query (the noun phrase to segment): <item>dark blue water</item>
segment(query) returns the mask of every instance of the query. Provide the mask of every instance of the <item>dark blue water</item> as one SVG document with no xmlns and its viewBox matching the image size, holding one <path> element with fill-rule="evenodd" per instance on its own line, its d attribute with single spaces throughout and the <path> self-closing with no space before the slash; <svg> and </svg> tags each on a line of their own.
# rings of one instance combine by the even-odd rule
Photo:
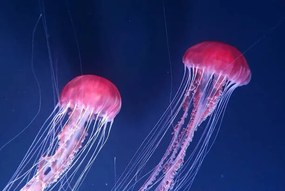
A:
<svg viewBox="0 0 285 191">
<path fill-rule="evenodd" d="M 206 40 L 217 40 L 232 44 L 242 51 L 246 51 L 245 55 L 252 70 L 252 80 L 249 85 L 236 89 L 229 103 L 219 135 L 211 151 L 206 158 L 194 182 L 192 190 L 221 191 L 285 191 L 285 126 L 284 122 L 285 94 L 285 47 L 285 3 L 281 0 L 266 1 L 248 0 L 231 1 L 223 0 L 171 0 L 164 0 L 165 16 L 162 1 L 137 1 L 133 0 L 117 1 L 90 1 L 71 1 L 67 4 L 63 1 L 49 1 L 45 6 L 50 52 L 53 65 L 58 77 L 58 89 L 75 76 L 81 74 L 78 50 L 80 50 L 83 73 L 97 74 L 106 77 L 116 84 L 121 93 L 123 102 L 122 110 L 115 121 L 110 138 L 91 170 L 80 190 L 110 190 L 114 182 L 113 157 L 117 158 L 117 174 L 120 174 L 143 139 L 168 105 L 171 86 L 174 93 L 178 86 L 183 72 L 182 57 L 186 49 L 193 44 Z M 41 97 L 41 111 L 31 127 L 0 152 L 0 188 L 3 188 L 19 163 L 41 124 L 53 109 L 54 97 L 52 91 L 51 70 L 49 56 L 42 21 L 38 26 L 32 43 L 32 33 L 36 22 L 42 10 L 38 1 L 2 0 L 0 4 L 0 109 L 0 145 L 4 144 L 24 128 L 37 112 Z M 34 77 L 33 70 L 38 78 L 40 86 L 40 94 Z M 34 45 L 33 63 L 31 64 L 31 55 L 32 45 Z M 165 22 L 167 26 L 169 46 L 167 44 Z M 171 66 L 169 60 L 168 47 L 170 51 Z M 79 47 L 75 44 L 78 40 Z"/>
</svg>

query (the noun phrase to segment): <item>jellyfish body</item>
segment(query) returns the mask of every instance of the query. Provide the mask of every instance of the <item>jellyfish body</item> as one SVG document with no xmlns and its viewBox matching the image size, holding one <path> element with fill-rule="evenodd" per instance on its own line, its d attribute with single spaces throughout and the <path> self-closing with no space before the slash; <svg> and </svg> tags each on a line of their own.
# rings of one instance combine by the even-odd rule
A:
<svg viewBox="0 0 285 191">
<path fill-rule="evenodd" d="M 135 187 L 139 182 L 143 182 L 142 186 L 137 187 L 139 191 L 148 190 L 155 190 L 159 191 L 174 190 L 189 190 L 203 160 L 213 143 L 214 136 L 217 132 L 217 124 L 220 122 L 231 94 L 239 86 L 245 85 L 250 82 L 251 73 L 247 63 L 243 55 L 235 48 L 224 43 L 207 41 L 200 43 L 189 48 L 184 54 L 183 61 L 185 68 L 185 72 L 180 86 L 172 102 L 162 117 L 145 140 L 114 188 L 114 190 L 127 190 Z M 145 174 L 142 169 L 146 166 L 148 161 L 159 147 L 161 141 L 168 130 L 173 128 L 171 141 L 158 164 Z M 199 125 L 203 130 L 191 151 L 187 150 Z"/>
<path fill-rule="evenodd" d="M 60 100 L 58 104 L 49 118 L 42 127 L 40 131 L 26 155 L 4 190 L 15 190 L 28 191 L 57 190 L 68 189 L 77 190 L 80 185 L 87 172 L 108 138 L 112 125 L 114 119 L 120 110 L 121 106 L 121 99 L 118 89 L 109 81 L 101 77 L 93 75 L 83 75 L 75 78 L 66 85 L 61 93 Z M 33 166 L 29 167 L 30 163 Z"/>
</svg>

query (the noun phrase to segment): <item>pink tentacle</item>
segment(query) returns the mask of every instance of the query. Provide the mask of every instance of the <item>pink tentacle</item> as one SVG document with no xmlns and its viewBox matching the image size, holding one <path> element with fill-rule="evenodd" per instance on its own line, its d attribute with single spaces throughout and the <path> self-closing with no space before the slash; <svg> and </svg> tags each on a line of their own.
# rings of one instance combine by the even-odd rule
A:
<svg viewBox="0 0 285 191">
<path fill-rule="evenodd" d="M 68 168 L 72 163 L 75 158 L 77 153 L 81 147 L 84 140 L 87 135 L 84 125 L 89 115 L 86 112 L 80 113 L 80 111 L 74 111 L 70 117 L 69 121 L 63 128 L 61 132 L 58 136 L 58 146 L 54 154 L 49 156 L 43 156 L 39 159 L 37 171 L 30 181 L 20 190 L 23 191 L 29 191 L 33 190 L 38 191 L 43 191 L 57 181 L 60 177 Z"/>
</svg>

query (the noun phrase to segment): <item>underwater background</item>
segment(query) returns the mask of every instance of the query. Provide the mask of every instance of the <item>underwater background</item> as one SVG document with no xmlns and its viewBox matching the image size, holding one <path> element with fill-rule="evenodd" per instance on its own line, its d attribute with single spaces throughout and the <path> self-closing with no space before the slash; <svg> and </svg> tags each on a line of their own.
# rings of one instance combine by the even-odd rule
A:
<svg viewBox="0 0 285 191">
<path fill-rule="evenodd" d="M 28 125 L 39 110 L 39 114 L 27 130 L 0 151 L 0 190 L 4 187 L 20 162 L 40 127 L 52 110 L 57 101 L 52 88 L 51 71 L 56 72 L 59 90 L 72 78 L 81 74 L 95 74 L 110 79 L 118 88 L 122 97 L 122 109 L 116 118 L 108 141 L 99 155 L 79 190 L 96 191 L 111 190 L 115 180 L 122 172 L 140 144 L 167 107 L 171 96 L 176 92 L 183 74 L 182 56 L 188 47 L 205 40 L 216 40 L 231 44 L 244 53 L 252 72 L 252 80 L 248 85 L 238 88 L 233 94 L 229 102 L 218 137 L 197 175 L 191 190 L 204 191 L 285 191 L 285 185 L 285 60 L 285 1 L 281 0 L 264 1 L 250 0 L 157 0 L 124 0 L 46 1 L 42 7 L 43 1 L 0 0 L 0 146 L 6 143 Z M 47 33 L 45 33 L 42 21 L 35 27 L 38 17 L 45 10 Z M 36 83 L 35 75 L 39 81 L 39 88 Z M 116 166 L 114 169 L 114 157 L 116 157 Z M 32 55 L 32 45 L 35 49 Z M 32 37 L 35 28 L 34 39 Z"/>
</svg>

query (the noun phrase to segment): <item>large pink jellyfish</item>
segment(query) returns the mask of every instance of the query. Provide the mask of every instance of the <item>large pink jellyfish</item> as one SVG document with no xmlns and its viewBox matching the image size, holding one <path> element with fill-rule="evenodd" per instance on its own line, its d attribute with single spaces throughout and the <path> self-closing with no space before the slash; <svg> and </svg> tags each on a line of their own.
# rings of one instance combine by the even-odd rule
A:
<svg viewBox="0 0 285 191">
<path fill-rule="evenodd" d="M 142 144 L 124 172 L 117 182 L 113 190 L 125 190 L 137 188 L 137 190 L 155 190 L 159 191 L 174 190 L 189 190 L 196 174 L 203 160 L 210 148 L 217 134 L 218 128 L 226 106 L 232 92 L 239 86 L 245 85 L 249 83 L 251 77 L 251 73 L 245 58 L 242 53 L 232 46 L 219 42 L 206 41 L 190 47 L 184 54 L 183 61 L 186 69 L 180 86 L 172 102 L 162 117 Z M 161 159 L 156 166 L 147 171 L 143 170 L 148 165 L 147 163 L 154 154 L 155 150 L 159 150 L 161 141 L 170 127 L 173 127 L 172 137 L 169 145 Z M 196 140 L 191 150 L 188 149 L 193 138 L 195 132 L 200 125 L 203 131 L 198 133 L 201 139 Z M 143 182 L 142 187 L 141 185 L 139 182 Z"/>
<path fill-rule="evenodd" d="M 120 94 L 116 87 L 108 80 L 98 76 L 92 75 L 83 75 L 77 77 L 69 82 L 64 88 L 61 94 L 59 102 L 52 113 L 42 127 L 39 133 L 29 149 L 26 155 L 7 185 L 3 190 L 39 191 L 48 190 L 77 190 L 90 167 L 101 149 L 107 140 L 112 126 L 113 120 L 120 110 L 121 106 L 121 99 Z"/>
</svg>

